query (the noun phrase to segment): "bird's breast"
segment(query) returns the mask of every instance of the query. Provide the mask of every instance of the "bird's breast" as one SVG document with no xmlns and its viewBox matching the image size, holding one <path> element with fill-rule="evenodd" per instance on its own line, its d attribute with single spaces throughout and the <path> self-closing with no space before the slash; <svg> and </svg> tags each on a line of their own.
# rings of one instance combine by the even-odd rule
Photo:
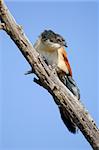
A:
<svg viewBox="0 0 99 150">
<path fill-rule="evenodd" d="M 43 44 L 41 43 L 43 42 L 37 41 L 34 46 L 34 48 L 38 51 L 39 55 L 40 53 L 42 57 L 43 56 L 46 60 L 49 66 L 50 65 L 55 65 L 53 64 L 57 65 L 58 59 L 58 54 L 57 50 L 52 49 L 52 50 L 48 47 Z"/>
</svg>

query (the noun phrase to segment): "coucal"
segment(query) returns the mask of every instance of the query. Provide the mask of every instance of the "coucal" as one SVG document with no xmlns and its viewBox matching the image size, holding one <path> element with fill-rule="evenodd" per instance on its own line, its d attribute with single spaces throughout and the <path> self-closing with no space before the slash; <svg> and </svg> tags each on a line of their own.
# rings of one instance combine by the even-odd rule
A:
<svg viewBox="0 0 99 150">
<path fill-rule="evenodd" d="M 59 69 L 55 69 L 58 70 L 57 73 L 59 78 L 64 85 L 74 94 L 79 101 L 80 98 L 80 93 L 79 89 L 76 84 L 72 76 L 72 71 L 68 60 L 66 50 L 65 52 L 65 47 L 67 47 L 67 43 L 66 42 L 62 36 L 56 33 L 51 30 L 44 30 L 41 34 L 37 40 L 34 45 L 34 47 L 37 51 L 44 59 L 48 65 L 53 66 L 54 66 Z M 59 105 L 58 106 L 59 110 L 61 115 L 61 117 L 64 123 L 70 132 L 75 133 L 76 133 L 77 129 L 77 127 L 76 125 L 70 117 L 66 111 L 65 108 Z M 54 97 L 55 101 L 57 100 Z"/>
</svg>

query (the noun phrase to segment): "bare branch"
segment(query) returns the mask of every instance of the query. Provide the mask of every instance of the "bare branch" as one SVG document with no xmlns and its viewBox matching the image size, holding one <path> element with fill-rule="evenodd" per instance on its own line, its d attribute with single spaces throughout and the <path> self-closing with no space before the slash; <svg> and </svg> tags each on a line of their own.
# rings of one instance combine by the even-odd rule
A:
<svg viewBox="0 0 99 150">
<path fill-rule="evenodd" d="M 48 68 L 48 67 L 39 55 L 35 50 L 32 45 L 27 38 L 23 32 L 23 31 L 20 30 L 19 27 L 6 6 L 3 1 L 4 0 L 0 0 L 0 18 L 1 22 L 5 24 L 6 26 L 5 30 L 6 32 L 11 38 L 15 43 L 22 53 L 30 65 L 35 74 L 37 75 L 38 79 L 34 79 L 35 82 L 41 86 L 48 90 L 48 91 L 51 95 L 56 97 L 59 101 L 60 105 L 62 105 L 76 124 L 87 140 L 90 144 L 94 150 L 98 150 L 99 148 L 99 131 L 95 124 L 95 123 L 90 115 L 83 106 L 73 95 L 60 81 L 56 74 L 52 73 L 51 74 L 52 70 Z"/>
<path fill-rule="evenodd" d="M 4 23 L 0 23 L 0 30 L 5 30 L 5 24 Z"/>
</svg>

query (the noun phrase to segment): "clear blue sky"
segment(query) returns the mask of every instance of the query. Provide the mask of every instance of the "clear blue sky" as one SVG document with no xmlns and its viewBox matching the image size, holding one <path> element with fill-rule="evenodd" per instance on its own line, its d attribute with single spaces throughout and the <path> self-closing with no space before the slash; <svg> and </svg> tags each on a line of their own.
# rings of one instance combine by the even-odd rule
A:
<svg viewBox="0 0 99 150">
<path fill-rule="evenodd" d="M 6 33 L 0 30 L 0 150 L 91 150 L 90 146 L 80 131 L 75 135 L 71 134 L 64 125 L 61 120 L 59 112 L 57 107 L 49 93 L 44 89 L 34 83 L 33 82 L 33 75 L 27 76 L 24 75 L 25 72 L 30 69 L 30 67 L 16 46 Z M 68 44 L 67 52 L 72 69 L 74 78 L 78 85 L 80 89 L 82 102 L 86 107 L 90 113 L 93 117 L 99 127 L 99 92 L 98 94 L 99 86 L 99 67 L 98 63 L 99 55 L 99 46 L 98 44 L 99 40 L 98 15 L 98 11 L 97 2 L 93 2 L 89 1 L 85 2 L 78 2 L 74 1 L 70 2 L 62 1 L 50 2 L 39 2 L 27 1 L 15 2 L 7 1 L 7 5 L 15 18 L 18 24 L 22 25 L 25 32 L 31 42 L 34 43 L 40 33 L 45 29 L 51 29 L 56 32 L 62 35 L 66 40 Z"/>
</svg>

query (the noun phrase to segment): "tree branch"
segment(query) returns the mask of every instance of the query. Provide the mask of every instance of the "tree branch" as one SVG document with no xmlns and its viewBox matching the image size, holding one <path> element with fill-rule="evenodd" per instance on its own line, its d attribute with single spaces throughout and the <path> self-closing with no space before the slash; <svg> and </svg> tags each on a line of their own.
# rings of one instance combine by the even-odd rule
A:
<svg viewBox="0 0 99 150">
<path fill-rule="evenodd" d="M 0 23 L 0 30 L 4 30 L 5 28 L 5 24 L 4 23 Z"/>
<path fill-rule="evenodd" d="M 0 25 L 2 30 L 3 29 L 6 31 L 6 32 L 11 38 L 13 40 L 28 62 L 33 70 L 33 72 L 37 75 L 38 79 L 34 79 L 35 82 L 41 86 L 48 90 L 48 91 L 51 95 L 56 97 L 59 101 L 60 105 L 62 105 L 66 110 L 70 116 L 76 124 L 87 140 L 90 144 L 94 150 L 98 150 L 99 148 L 99 131 L 95 124 L 95 123 L 92 118 L 81 103 L 81 102 L 78 101 L 73 95 L 62 83 L 59 79 L 57 75 L 57 74 L 52 73 L 52 69 L 48 68 L 48 67 L 37 52 L 35 50 L 32 45 L 27 38 L 21 29 L 17 24 L 15 20 L 12 16 L 8 9 L 4 3 L 3 0 L 0 0 L 0 18 L 1 22 L 6 26 L 4 27 L 6 28 L 2 28 L 2 24 Z"/>
</svg>

